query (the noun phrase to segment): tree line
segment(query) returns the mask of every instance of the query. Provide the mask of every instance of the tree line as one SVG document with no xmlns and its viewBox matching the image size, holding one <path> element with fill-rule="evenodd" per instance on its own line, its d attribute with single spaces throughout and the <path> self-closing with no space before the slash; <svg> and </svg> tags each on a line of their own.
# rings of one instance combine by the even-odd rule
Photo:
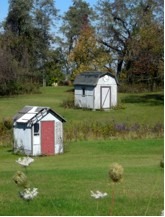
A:
<svg viewBox="0 0 165 217">
<path fill-rule="evenodd" d="M 1 24 L 0 39 L 0 95 L 14 94 L 34 91 L 39 85 L 51 85 L 55 82 L 58 83 L 67 80 L 73 81 L 76 75 L 82 71 L 95 70 L 106 72 L 110 72 L 116 76 L 120 82 L 127 84 L 134 85 L 140 82 L 152 91 L 157 87 L 163 85 L 164 47 L 163 48 L 164 32 L 164 0 L 100 0 L 92 7 L 84 0 L 72 0 L 72 4 L 64 14 L 60 14 L 60 11 L 56 7 L 55 1 L 51 0 L 9 0 L 9 8 L 7 16 Z"/>
</svg>

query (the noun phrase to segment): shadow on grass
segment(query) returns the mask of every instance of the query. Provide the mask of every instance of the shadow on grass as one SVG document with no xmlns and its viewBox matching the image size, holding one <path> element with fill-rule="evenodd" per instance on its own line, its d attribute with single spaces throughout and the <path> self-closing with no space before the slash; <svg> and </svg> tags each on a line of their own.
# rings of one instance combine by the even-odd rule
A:
<svg viewBox="0 0 165 217">
<path fill-rule="evenodd" d="M 67 90 L 64 92 L 74 93 L 74 88 L 71 88 Z"/>
<path fill-rule="evenodd" d="M 135 95 L 131 95 L 127 96 L 124 98 L 122 100 L 123 103 L 145 103 L 151 105 L 156 105 L 154 106 L 160 105 L 164 105 L 164 94 L 162 93 L 163 94 L 157 93 L 159 94 L 151 94 L 137 95 L 133 94 Z"/>
<path fill-rule="evenodd" d="M 7 152 L 12 153 L 13 151 L 13 149 L 8 149 Z"/>
</svg>

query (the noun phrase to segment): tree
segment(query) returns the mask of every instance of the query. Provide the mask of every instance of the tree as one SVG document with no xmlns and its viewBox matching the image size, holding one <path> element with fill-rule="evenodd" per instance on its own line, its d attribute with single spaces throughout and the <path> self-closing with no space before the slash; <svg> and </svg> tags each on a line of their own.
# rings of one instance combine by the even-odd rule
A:
<svg viewBox="0 0 165 217">
<path fill-rule="evenodd" d="M 15 84 L 16 84 L 17 80 L 17 75 L 18 71 L 20 71 L 19 65 L 17 61 L 12 59 L 14 58 L 13 57 L 10 51 L 6 49 L 6 42 L 4 38 L 0 34 L 0 63 L 1 67 L 0 74 L 0 95 L 4 95 L 17 94 L 17 88 Z"/>
<path fill-rule="evenodd" d="M 50 32 L 52 26 L 55 27 L 55 21 L 57 17 L 57 10 L 54 5 L 54 1 L 52 0 L 35 0 L 34 8 L 33 12 L 34 20 L 34 29 L 35 45 L 35 49 L 34 53 L 36 57 L 37 55 L 37 64 L 36 62 L 38 69 L 42 72 L 43 80 L 43 85 L 45 85 L 46 72 L 44 68 L 45 64 L 48 62 L 49 58 L 49 49 L 53 42 L 53 38 Z"/>
<path fill-rule="evenodd" d="M 64 79 L 64 74 L 62 72 L 62 68 L 64 63 L 61 51 L 61 48 L 57 48 L 54 50 L 49 50 L 49 58 L 47 62 L 45 63 L 44 67 L 46 74 L 46 81 L 48 85 L 52 85 L 54 83 L 59 83 L 63 81 Z"/>
<path fill-rule="evenodd" d="M 67 12 L 62 17 L 62 24 L 60 28 L 60 32 L 62 33 L 58 41 L 59 46 L 62 48 L 63 58 L 65 61 L 63 69 L 64 72 L 69 76 L 72 70 L 72 67 L 68 61 L 68 56 L 74 47 L 79 37 L 81 31 L 83 27 L 86 23 L 90 24 L 93 19 L 94 21 L 95 14 L 93 10 L 89 5 L 88 3 L 87 3 L 83 0 L 72 0 L 72 6 L 70 6 Z"/>
<path fill-rule="evenodd" d="M 75 46 L 72 50 L 69 56 L 69 63 L 73 65 L 72 78 L 73 79 L 78 74 L 84 71 L 93 71 L 97 70 L 104 71 L 112 71 L 108 66 L 111 62 L 111 57 L 103 48 L 103 47 L 98 44 L 96 39 L 94 30 L 91 26 L 87 25 L 85 25 L 82 29 L 79 37 L 75 44 Z"/>
<path fill-rule="evenodd" d="M 65 36 L 67 40 L 68 48 L 69 52 L 71 51 L 74 46 L 75 43 L 79 36 L 83 26 L 84 26 L 85 23 L 90 23 L 90 21 L 94 19 L 94 12 L 92 8 L 88 6 L 90 5 L 83 0 L 71 0 L 73 1 L 73 5 L 69 7 L 68 11 L 67 11 L 63 17 L 63 23 L 61 29 L 61 31 Z"/>
<path fill-rule="evenodd" d="M 127 77 L 129 81 L 134 82 L 144 82 L 148 84 L 149 84 L 151 92 L 152 91 L 153 91 L 155 86 L 160 84 L 163 80 L 163 70 L 160 70 L 162 62 L 163 62 L 163 54 L 164 50 L 162 44 L 163 46 L 163 29 L 160 29 L 160 27 L 154 24 L 150 24 L 146 26 L 140 28 L 138 36 L 134 37 L 131 42 L 129 47 L 130 51 L 129 62 L 130 63 L 129 68 L 127 71 Z"/>
<path fill-rule="evenodd" d="M 143 9 L 140 17 L 144 19 L 140 19 L 138 29 L 132 36 L 128 46 L 128 52 L 125 60 L 126 64 L 127 76 L 128 80 L 132 82 L 141 82 L 146 83 L 150 86 L 150 90 L 153 91 L 155 86 L 162 83 L 163 76 L 163 72 L 160 71 L 160 66 L 162 62 L 164 50 L 162 44 L 163 46 L 163 26 L 160 18 L 158 18 L 161 14 L 159 10 L 156 12 L 156 9 L 158 9 L 159 4 L 155 8 L 154 2 L 150 1 L 151 5 L 148 4 L 147 6 L 143 3 L 140 5 Z M 154 10 L 157 15 L 155 18 L 153 15 Z"/>
<path fill-rule="evenodd" d="M 97 8 L 100 19 L 98 28 L 99 40 L 104 46 L 108 48 L 112 54 L 114 60 L 117 64 L 117 70 L 116 70 L 118 77 L 122 70 L 126 71 L 130 69 L 132 60 L 130 57 L 131 51 L 131 46 L 130 45 L 135 38 L 137 38 L 140 33 L 140 26 L 147 27 L 149 23 L 154 23 L 160 26 L 160 22 L 157 21 L 162 19 L 163 14 L 161 8 L 162 8 L 161 1 L 151 0 L 143 0 L 139 1 L 133 0 L 117 0 L 111 1 L 107 0 L 99 1 Z"/>
<path fill-rule="evenodd" d="M 34 80 L 32 77 L 37 77 L 41 73 L 44 79 L 46 77 L 44 67 L 45 63 L 49 60 L 49 50 L 52 44 L 53 39 L 51 32 L 51 28 L 55 21 L 57 16 L 57 11 L 54 5 L 54 0 L 28 0 L 30 1 L 22 0 L 10 0 L 9 5 L 9 12 L 5 24 L 5 35 L 3 36 L 7 38 L 7 45 L 8 43 L 7 49 L 10 50 L 14 58 L 19 64 L 22 69 L 22 73 L 21 78 L 19 75 L 19 79 Z"/>
<path fill-rule="evenodd" d="M 32 47 L 29 47 L 32 33 L 32 18 L 30 14 L 31 9 L 32 11 L 33 4 L 33 0 L 26 1 L 18 0 L 10 0 L 9 3 L 9 12 L 5 22 L 5 36 L 7 37 L 8 41 L 8 49 L 10 49 L 12 54 L 22 67 L 27 68 L 29 71 L 29 62 L 30 54 L 29 56 L 30 48 Z"/>
</svg>

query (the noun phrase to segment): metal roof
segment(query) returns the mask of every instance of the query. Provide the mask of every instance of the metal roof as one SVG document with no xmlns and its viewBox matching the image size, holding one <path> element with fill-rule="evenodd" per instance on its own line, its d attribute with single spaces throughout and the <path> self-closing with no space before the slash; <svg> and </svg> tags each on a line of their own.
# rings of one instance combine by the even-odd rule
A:
<svg viewBox="0 0 165 217">
<path fill-rule="evenodd" d="M 86 71 L 88 72 L 79 73 L 81 74 L 77 75 L 75 79 L 73 84 L 76 85 L 92 86 L 96 86 L 98 82 L 98 80 L 101 76 L 102 77 L 106 75 L 110 75 L 109 76 L 114 78 L 116 80 L 115 76 L 114 76 L 110 73 L 109 72 L 105 73 L 97 71 Z M 116 82 L 117 84 L 117 81 Z"/>
<path fill-rule="evenodd" d="M 49 112 L 50 112 L 59 119 L 63 122 L 66 122 L 66 120 L 61 116 L 57 113 L 48 107 L 31 106 L 26 106 L 16 114 L 13 119 L 15 121 L 13 122 L 21 123 L 34 124 L 38 119 L 39 118 L 41 119 L 43 117 Z"/>
</svg>

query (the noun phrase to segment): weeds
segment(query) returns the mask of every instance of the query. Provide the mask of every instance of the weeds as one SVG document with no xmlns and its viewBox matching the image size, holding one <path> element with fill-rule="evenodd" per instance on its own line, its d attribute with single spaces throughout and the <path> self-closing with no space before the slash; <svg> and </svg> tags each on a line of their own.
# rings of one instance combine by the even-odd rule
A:
<svg viewBox="0 0 165 217">
<path fill-rule="evenodd" d="M 12 133 L 12 124 L 13 126 L 12 122 L 13 123 L 11 118 L 6 118 L 1 121 L 3 122 L 0 122 L 0 146 L 6 146 L 12 143 L 13 138 Z"/>
<path fill-rule="evenodd" d="M 124 123 L 117 123 L 114 121 L 107 121 L 103 122 L 99 121 L 88 121 L 90 122 L 84 121 L 80 121 L 82 122 L 72 122 L 68 123 L 67 127 L 65 127 L 64 135 L 65 137 L 65 141 L 76 141 L 81 140 L 102 139 L 129 139 L 148 138 L 152 138 L 163 137 L 164 128 L 163 124 L 158 123 L 153 126 L 146 125 L 137 123 L 132 124 Z"/>
<path fill-rule="evenodd" d="M 74 104 L 74 100 L 73 96 L 70 98 L 68 98 L 64 100 L 63 101 L 61 104 L 62 107 L 67 108 L 75 108 Z"/>
<path fill-rule="evenodd" d="M 84 121 L 82 120 L 78 122 L 71 121 L 66 125 L 64 127 L 64 141 L 68 142 L 69 141 L 79 141 L 83 140 L 102 139 L 130 139 L 151 138 L 158 138 L 163 137 L 164 129 L 164 128 L 163 124 L 157 123 L 153 126 L 146 125 L 138 123 L 129 124 L 124 122 L 118 123 L 114 121 Z M 7 118 L 0 122 L 0 146 L 5 146 L 13 144 L 12 123 L 11 119 Z"/>
<path fill-rule="evenodd" d="M 160 167 L 163 168 L 164 168 L 164 155 L 160 161 Z"/>
<path fill-rule="evenodd" d="M 112 199 L 111 203 L 110 216 L 114 215 L 113 214 L 113 212 L 115 205 L 115 185 L 122 180 L 123 176 L 124 169 L 123 169 L 122 165 L 121 165 L 117 163 L 113 163 L 110 168 L 109 173 L 109 177 L 112 181 L 113 182 L 112 193 Z"/>
<path fill-rule="evenodd" d="M 24 167 L 26 174 L 25 176 L 25 173 L 21 171 L 17 171 L 13 178 L 13 180 L 17 185 L 17 186 L 22 188 L 22 191 L 19 192 L 20 197 L 25 200 L 28 201 L 32 200 L 32 199 L 38 195 L 38 189 L 36 188 L 30 188 L 30 186 L 27 176 L 27 167 L 35 160 L 32 158 L 28 157 L 21 158 L 19 158 L 16 162 L 22 166 Z"/>
</svg>

